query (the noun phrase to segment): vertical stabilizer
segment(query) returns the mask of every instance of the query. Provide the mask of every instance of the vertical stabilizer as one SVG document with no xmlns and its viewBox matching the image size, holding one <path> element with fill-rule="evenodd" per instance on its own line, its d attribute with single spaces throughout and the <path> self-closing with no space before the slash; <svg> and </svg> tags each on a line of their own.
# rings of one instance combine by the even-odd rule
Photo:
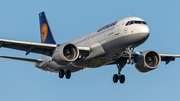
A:
<svg viewBox="0 0 180 101">
<path fill-rule="evenodd" d="M 41 12 L 39 15 L 40 27 L 41 41 L 43 43 L 56 44 L 55 40 L 54 39 L 50 28 L 46 17 L 44 12 Z"/>
</svg>

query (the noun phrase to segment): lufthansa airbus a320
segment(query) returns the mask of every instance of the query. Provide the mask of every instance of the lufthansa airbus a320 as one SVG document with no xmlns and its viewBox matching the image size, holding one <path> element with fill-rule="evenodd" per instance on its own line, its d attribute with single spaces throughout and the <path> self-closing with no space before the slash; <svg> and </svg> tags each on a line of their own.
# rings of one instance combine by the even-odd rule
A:
<svg viewBox="0 0 180 101">
<path fill-rule="evenodd" d="M 117 74 L 114 74 L 113 78 L 113 82 L 116 83 L 118 82 L 123 83 L 125 82 L 125 76 L 121 74 L 122 68 L 127 64 L 135 64 L 136 69 L 140 72 L 148 72 L 155 69 L 159 66 L 161 61 L 165 61 L 167 65 L 170 61 L 174 61 L 175 59 L 180 57 L 180 54 L 161 54 L 153 50 L 148 50 L 141 52 L 137 52 L 133 51 L 136 47 L 144 43 L 148 38 L 150 34 L 150 30 L 146 22 L 142 19 L 138 17 L 129 17 L 121 19 L 105 26 L 71 41 L 63 44 L 56 44 L 54 39 L 46 17 L 44 11 L 39 14 L 41 37 L 41 43 L 38 43 L 21 41 L 2 39 L 0 39 L 0 47 L 2 47 L 25 51 L 27 56 L 31 52 L 41 54 L 43 55 L 40 58 L 36 59 L 22 58 L 18 57 L 4 56 L 0 56 L 1 58 L 5 58 L 25 61 L 34 62 L 36 67 L 46 71 L 56 72 L 59 73 L 59 78 L 63 78 L 65 76 L 66 79 L 70 79 L 72 73 L 87 68 L 95 68 L 100 67 L 106 65 L 117 65 L 118 70 Z"/>
</svg>

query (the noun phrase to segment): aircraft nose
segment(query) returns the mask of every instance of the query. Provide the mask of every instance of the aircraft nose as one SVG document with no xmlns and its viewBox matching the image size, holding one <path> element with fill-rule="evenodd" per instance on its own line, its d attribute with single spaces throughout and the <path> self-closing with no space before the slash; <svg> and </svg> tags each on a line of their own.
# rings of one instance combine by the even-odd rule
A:
<svg viewBox="0 0 180 101">
<path fill-rule="evenodd" d="M 140 34 L 141 32 L 140 37 L 143 38 L 148 38 L 150 33 L 150 30 L 148 26 L 145 26 L 141 27 L 141 29 Z"/>
</svg>

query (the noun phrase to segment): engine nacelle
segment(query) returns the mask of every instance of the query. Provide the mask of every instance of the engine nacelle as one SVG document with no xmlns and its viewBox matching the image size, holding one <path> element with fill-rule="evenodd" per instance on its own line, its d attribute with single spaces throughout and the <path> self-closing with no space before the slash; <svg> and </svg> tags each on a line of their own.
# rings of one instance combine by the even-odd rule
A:
<svg viewBox="0 0 180 101">
<path fill-rule="evenodd" d="M 137 57 L 135 63 L 136 61 L 136 65 L 135 66 L 138 71 L 143 72 L 147 72 L 155 69 L 160 65 L 161 61 L 161 57 L 160 56 L 156 51 L 152 50 L 147 50 L 149 51 L 146 51 L 141 54 Z"/>
<path fill-rule="evenodd" d="M 76 45 L 75 45 L 71 43 L 67 43 L 60 46 L 58 46 L 54 52 L 52 57 L 53 61 L 55 61 L 57 64 L 62 65 L 68 64 L 69 62 L 73 62 L 74 61 L 78 58 L 79 54 L 79 50 Z"/>
</svg>

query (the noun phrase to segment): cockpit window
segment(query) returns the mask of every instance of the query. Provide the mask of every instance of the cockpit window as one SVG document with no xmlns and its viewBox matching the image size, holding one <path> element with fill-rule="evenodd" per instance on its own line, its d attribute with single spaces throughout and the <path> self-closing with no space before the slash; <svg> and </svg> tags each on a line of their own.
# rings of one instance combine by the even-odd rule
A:
<svg viewBox="0 0 180 101">
<path fill-rule="evenodd" d="M 147 25 L 148 24 L 144 21 L 142 21 L 142 23 Z"/>
<path fill-rule="evenodd" d="M 127 26 L 133 24 L 143 24 L 147 25 L 148 24 L 144 21 L 128 21 L 125 26 Z"/>
<path fill-rule="evenodd" d="M 128 24 L 130 25 L 134 23 L 134 21 L 132 21 Z"/>
<path fill-rule="evenodd" d="M 135 24 L 141 24 L 141 21 L 135 21 Z"/>
<path fill-rule="evenodd" d="M 130 25 L 128 24 L 132 21 L 128 21 L 125 26 Z"/>
</svg>

